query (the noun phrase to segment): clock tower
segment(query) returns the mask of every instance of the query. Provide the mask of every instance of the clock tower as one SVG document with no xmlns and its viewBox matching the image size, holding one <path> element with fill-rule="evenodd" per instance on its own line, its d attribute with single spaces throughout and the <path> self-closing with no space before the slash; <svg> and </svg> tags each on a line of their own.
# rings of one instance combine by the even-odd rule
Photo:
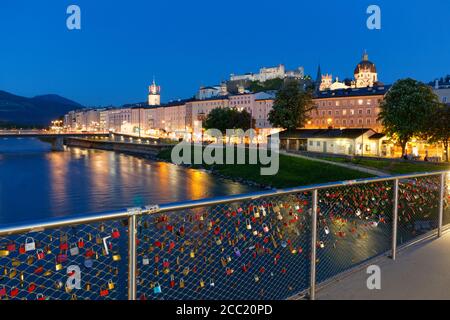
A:
<svg viewBox="0 0 450 320">
<path fill-rule="evenodd" d="M 149 86 L 148 103 L 149 106 L 159 106 L 161 102 L 160 97 L 160 86 L 157 86 L 155 82 L 155 79 L 153 79 L 153 81 L 152 85 Z"/>
</svg>

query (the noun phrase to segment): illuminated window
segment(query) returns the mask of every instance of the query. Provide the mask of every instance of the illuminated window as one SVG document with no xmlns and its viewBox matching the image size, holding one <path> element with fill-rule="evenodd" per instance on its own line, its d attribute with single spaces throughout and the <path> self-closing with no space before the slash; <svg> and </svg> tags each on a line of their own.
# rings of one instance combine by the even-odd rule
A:
<svg viewBox="0 0 450 320">
<path fill-rule="evenodd" d="M 348 114 L 347 113 L 347 110 L 343 110 L 342 113 L 344 115 Z"/>
</svg>

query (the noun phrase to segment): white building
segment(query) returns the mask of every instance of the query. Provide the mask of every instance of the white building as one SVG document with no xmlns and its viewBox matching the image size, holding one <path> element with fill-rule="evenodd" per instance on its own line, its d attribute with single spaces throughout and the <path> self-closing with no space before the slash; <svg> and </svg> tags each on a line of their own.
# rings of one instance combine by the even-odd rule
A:
<svg viewBox="0 0 450 320">
<path fill-rule="evenodd" d="M 304 77 L 304 68 L 302 67 L 297 68 L 296 70 L 286 71 L 284 64 L 279 65 L 274 67 L 267 67 L 269 68 L 264 67 L 259 70 L 259 73 L 248 73 L 241 75 L 236 75 L 232 74 L 230 77 L 230 81 L 235 81 L 244 80 L 265 82 L 265 81 L 273 79 L 283 79 L 288 77 L 300 79 Z"/>
<path fill-rule="evenodd" d="M 435 83 L 430 83 L 430 85 L 433 85 L 433 90 L 435 93 L 439 98 L 440 102 L 447 104 L 450 104 L 450 75 L 447 75 L 445 78 L 437 79 L 433 82 Z"/>
</svg>

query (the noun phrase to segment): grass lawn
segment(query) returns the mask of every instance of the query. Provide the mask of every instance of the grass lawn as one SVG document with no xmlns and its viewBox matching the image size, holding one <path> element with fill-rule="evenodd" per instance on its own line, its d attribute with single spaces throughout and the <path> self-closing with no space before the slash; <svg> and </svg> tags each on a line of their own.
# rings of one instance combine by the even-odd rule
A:
<svg viewBox="0 0 450 320">
<path fill-rule="evenodd" d="M 366 159 L 356 158 L 352 160 L 345 158 L 325 157 L 321 157 L 321 159 L 327 160 L 335 162 L 348 163 L 353 163 L 353 164 L 376 169 L 381 170 L 393 174 L 404 174 L 420 172 L 426 172 L 441 171 L 450 170 L 450 163 L 430 164 L 432 163 L 420 163 L 404 161 L 382 160 Z"/>
<path fill-rule="evenodd" d="M 240 165 L 236 164 L 232 165 L 214 165 L 213 167 L 206 165 L 201 166 L 207 169 L 213 169 L 218 173 L 231 178 L 240 178 L 262 184 L 278 188 L 283 188 L 338 181 L 372 177 L 372 175 L 336 166 L 284 155 L 280 155 L 280 164 L 278 174 L 271 176 L 262 176 L 260 173 L 260 165 L 248 165 L 250 164 Z M 171 157 L 171 150 L 164 150 L 159 154 L 159 158 L 170 161 Z"/>
</svg>

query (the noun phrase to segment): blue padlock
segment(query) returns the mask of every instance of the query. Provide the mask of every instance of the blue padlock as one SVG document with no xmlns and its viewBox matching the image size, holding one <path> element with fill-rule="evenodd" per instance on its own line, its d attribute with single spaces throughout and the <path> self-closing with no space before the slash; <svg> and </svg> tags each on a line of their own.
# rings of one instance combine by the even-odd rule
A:
<svg viewBox="0 0 450 320">
<path fill-rule="evenodd" d="M 84 264 L 85 267 L 88 268 L 92 268 L 93 266 L 93 259 L 85 259 Z"/>
<path fill-rule="evenodd" d="M 159 286 L 159 283 L 156 283 L 154 287 L 154 290 L 153 290 L 155 294 L 159 294 L 163 292 L 162 291 L 160 284 Z"/>
</svg>

